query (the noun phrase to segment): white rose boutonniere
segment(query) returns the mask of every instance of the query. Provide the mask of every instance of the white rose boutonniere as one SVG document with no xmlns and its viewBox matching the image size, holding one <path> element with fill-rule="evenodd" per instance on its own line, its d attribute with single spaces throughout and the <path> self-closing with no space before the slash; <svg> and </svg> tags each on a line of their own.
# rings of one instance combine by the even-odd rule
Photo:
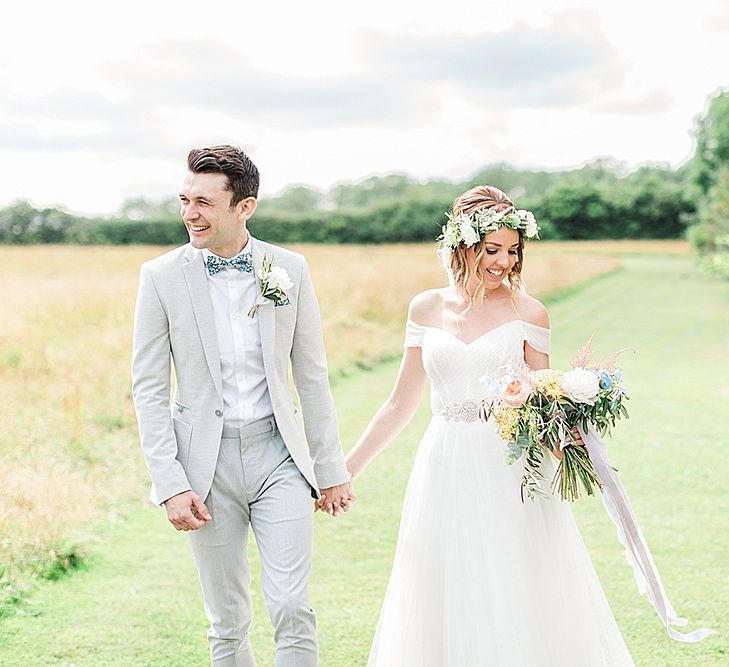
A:
<svg viewBox="0 0 729 667">
<path fill-rule="evenodd" d="M 287 299 L 286 290 L 290 289 L 294 283 L 290 278 L 286 270 L 278 266 L 273 266 L 273 258 L 264 256 L 261 267 L 257 272 L 259 282 L 261 297 L 251 308 L 247 314 L 251 317 L 255 316 L 258 306 L 263 304 L 266 300 L 270 300 L 277 304 L 281 303 Z"/>
</svg>

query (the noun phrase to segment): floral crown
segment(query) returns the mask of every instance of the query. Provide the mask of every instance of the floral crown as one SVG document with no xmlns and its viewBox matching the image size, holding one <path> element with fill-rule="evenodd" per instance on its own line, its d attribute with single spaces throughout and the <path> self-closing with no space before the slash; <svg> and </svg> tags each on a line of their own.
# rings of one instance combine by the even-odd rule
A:
<svg viewBox="0 0 729 667">
<path fill-rule="evenodd" d="M 538 238 L 539 227 L 532 212 L 525 210 L 516 210 L 511 213 L 497 212 L 490 208 L 485 207 L 470 215 L 462 213 L 455 217 L 451 211 L 447 213 L 447 223 L 442 226 L 442 233 L 438 238 L 438 252 L 455 249 L 461 242 L 468 248 L 476 243 L 485 235 L 495 231 L 501 227 L 507 227 L 517 230 L 522 230 L 528 239 Z"/>
</svg>

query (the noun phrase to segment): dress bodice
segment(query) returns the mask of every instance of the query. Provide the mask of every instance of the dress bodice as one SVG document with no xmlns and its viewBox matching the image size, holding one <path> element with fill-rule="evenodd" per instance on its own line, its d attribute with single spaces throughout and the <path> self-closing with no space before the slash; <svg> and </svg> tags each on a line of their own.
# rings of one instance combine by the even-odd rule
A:
<svg viewBox="0 0 729 667">
<path fill-rule="evenodd" d="M 481 401 L 485 396 L 485 388 L 479 381 L 485 374 L 496 374 L 507 365 L 518 365 L 524 361 L 524 342 L 540 353 L 550 353 L 550 330 L 516 319 L 500 325 L 482 334 L 474 340 L 467 343 L 441 328 L 423 326 L 408 319 L 404 347 L 421 347 L 424 368 L 431 382 L 431 403 L 434 415 L 442 413 L 451 406 Z"/>
</svg>

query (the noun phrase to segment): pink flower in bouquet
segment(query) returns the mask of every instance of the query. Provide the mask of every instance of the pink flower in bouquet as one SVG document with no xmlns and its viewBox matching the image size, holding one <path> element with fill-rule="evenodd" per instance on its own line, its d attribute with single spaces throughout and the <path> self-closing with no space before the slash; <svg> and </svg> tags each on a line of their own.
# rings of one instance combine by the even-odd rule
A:
<svg viewBox="0 0 729 667">
<path fill-rule="evenodd" d="M 510 407 L 517 408 L 522 407 L 531 396 L 532 388 L 530 384 L 523 378 L 515 378 L 508 383 L 504 388 L 502 394 L 501 399 L 503 403 Z"/>
</svg>

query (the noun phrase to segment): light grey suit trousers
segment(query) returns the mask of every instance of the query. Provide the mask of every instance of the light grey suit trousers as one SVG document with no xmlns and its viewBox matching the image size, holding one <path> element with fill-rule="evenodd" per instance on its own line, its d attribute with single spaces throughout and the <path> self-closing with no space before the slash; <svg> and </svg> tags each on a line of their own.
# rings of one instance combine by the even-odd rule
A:
<svg viewBox="0 0 729 667">
<path fill-rule="evenodd" d="M 210 625 L 208 633 L 213 667 L 253 667 L 255 663 L 248 641 L 248 632 L 252 617 L 246 548 L 250 524 L 254 532 L 261 559 L 263 590 L 276 641 L 276 667 L 315 667 L 317 663 L 315 613 L 309 604 L 308 591 L 313 539 L 313 507 L 310 486 L 292 459 L 271 417 L 254 422 L 239 429 L 224 427 L 212 488 L 204 501 L 213 518 L 202 528 L 188 534 L 201 582 L 206 612 Z"/>
</svg>

